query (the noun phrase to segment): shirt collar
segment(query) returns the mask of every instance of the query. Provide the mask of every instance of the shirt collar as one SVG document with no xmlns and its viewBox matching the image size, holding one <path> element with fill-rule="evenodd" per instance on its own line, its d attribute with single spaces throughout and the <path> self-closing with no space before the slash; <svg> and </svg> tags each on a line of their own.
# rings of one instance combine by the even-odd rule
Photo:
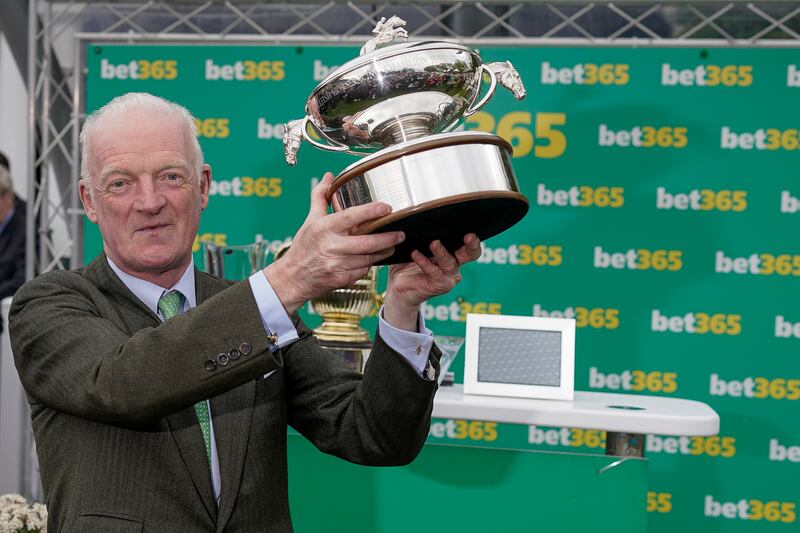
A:
<svg viewBox="0 0 800 533">
<path fill-rule="evenodd" d="M 113 271 L 117 274 L 125 286 L 150 309 L 157 315 L 159 315 L 157 307 L 160 298 L 164 292 L 172 290 L 178 290 L 184 295 L 184 303 L 183 310 L 196 307 L 195 281 L 193 257 L 185 272 L 173 287 L 165 288 L 153 283 L 136 277 L 124 272 L 112 261 L 110 257 L 106 256 L 108 262 Z"/>
</svg>

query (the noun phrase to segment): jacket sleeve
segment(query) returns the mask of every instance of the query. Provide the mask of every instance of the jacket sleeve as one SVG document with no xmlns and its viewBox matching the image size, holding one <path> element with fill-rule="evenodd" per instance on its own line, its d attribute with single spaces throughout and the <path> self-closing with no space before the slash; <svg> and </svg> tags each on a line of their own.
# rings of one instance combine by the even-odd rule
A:
<svg viewBox="0 0 800 533">
<path fill-rule="evenodd" d="M 381 465 L 402 465 L 413 461 L 421 449 L 427 436 L 437 382 L 421 378 L 411 364 L 391 348 L 377 335 L 363 375 L 350 371 L 337 357 L 318 345 L 307 328 L 295 316 L 295 324 L 301 339 L 283 350 L 284 371 L 287 387 L 289 423 L 321 450 L 358 464 Z M 438 370 L 439 349 L 434 345 L 430 360 Z"/>
<path fill-rule="evenodd" d="M 251 291 L 245 281 L 222 291 L 195 308 L 162 324 L 157 322 L 132 334 L 123 330 L 122 313 L 135 311 L 123 309 L 77 272 L 51 272 L 21 287 L 13 301 L 9 317 L 11 342 L 16 366 L 31 404 L 39 404 L 87 419 L 125 427 L 145 426 L 205 398 L 213 397 L 282 365 L 279 355 L 270 352 Z M 208 371 L 207 362 L 243 343 L 251 345 L 250 353 Z"/>
</svg>

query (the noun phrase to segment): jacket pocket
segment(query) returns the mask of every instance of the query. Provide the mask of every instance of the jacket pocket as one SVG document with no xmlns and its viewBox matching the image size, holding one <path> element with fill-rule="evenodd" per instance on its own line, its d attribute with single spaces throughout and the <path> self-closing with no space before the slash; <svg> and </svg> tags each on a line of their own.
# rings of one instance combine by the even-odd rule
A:
<svg viewBox="0 0 800 533">
<path fill-rule="evenodd" d="M 276 369 L 256 379 L 255 402 L 257 404 L 265 402 L 271 399 L 279 393 L 283 388 L 283 376 L 280 369 Z"/>
<path fill-rule="evenodd" d="M 87 512 L 78 516 L 71 529 L 73 533 L 141 533 L 143 530 L 143 522 L 132 517 L 120 514 L 101 512 Z"/>
</svg>

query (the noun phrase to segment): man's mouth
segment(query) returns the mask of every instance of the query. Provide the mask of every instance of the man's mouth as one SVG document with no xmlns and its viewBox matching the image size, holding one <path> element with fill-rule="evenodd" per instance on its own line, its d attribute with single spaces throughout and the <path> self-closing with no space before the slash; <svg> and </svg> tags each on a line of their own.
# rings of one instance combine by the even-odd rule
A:
<svg viewBox="0 0 800 533">
<path fill-rule="evenodd" d="M 152 225 L 145 226 L 138 229 L 137 232 L 156 232 L 168 226 L 168 224 L 150 224 Z"/>
</svg>

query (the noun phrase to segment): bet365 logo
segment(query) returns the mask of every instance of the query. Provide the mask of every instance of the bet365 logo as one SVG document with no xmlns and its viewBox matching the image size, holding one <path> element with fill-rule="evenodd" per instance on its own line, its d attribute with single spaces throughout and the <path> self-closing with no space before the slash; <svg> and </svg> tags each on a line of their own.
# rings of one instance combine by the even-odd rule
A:
<svg viewBox="0 0 800 533">
<path fill-rule="evenodd" d="M 612 64 L 608 63 L 602 64 L 587 63 L 556 67 L 547 62 L 543 62 L 541 66 L 541 85 L 552 85 L 556 84 L 565 85 L 627 85 L 630 79 L 628 64 Z"/>
<path fill-rule="evenodd" d="M 166 60 L 162 59 L 150 60 L 132 60 L 126 63 L 115 64 L 104 58 L 101 60 L 100 69 L 100 79 L 140 80 L 173 80 L 177 78 L 178 74 L 178 65 L 177 60 Z"/>
<path fill-rule="evenodd" d="M 666 125 L 659 126 L 647 125 L 617 130 L 611 129 L 607 124 L 600 124 L 598 131 L 598 146 L 607 147 L 656 148 L 664 148 L 681 149 L 686 147 L 689 143 L 687 127 Z"/>
<path fill-rule="evenodd" d="M 228 81 L 232 80 L 243 81 L 280 81 L 286 78 L 285 61 L 281 60 L 240 60 L 230 64 L 217 64 L 211 59 L 207 59 L 205 63 L 205 80 L 224 80 Z"/>
<path fill-rule="evenodd" d="M 768 501 L 743 498 L 736 502 L 716 501 L 713 495 L 706 495 L 704 502 L 704 514 L 708 517 L 717 517 L 753 521 L 761 521 L 791 523 L 796 522 L 796 502 Z"/>
<path fill-rule="evenodd" d="M 665 86 L 687 86 L 714 87 L 718 86 L 729 87 L 747 87 L 753 84 L 753 65 L 699 65 L 692 68 L 674 68 L 666 62 L 662 67 L 661 84 Z"/>
</svg>

